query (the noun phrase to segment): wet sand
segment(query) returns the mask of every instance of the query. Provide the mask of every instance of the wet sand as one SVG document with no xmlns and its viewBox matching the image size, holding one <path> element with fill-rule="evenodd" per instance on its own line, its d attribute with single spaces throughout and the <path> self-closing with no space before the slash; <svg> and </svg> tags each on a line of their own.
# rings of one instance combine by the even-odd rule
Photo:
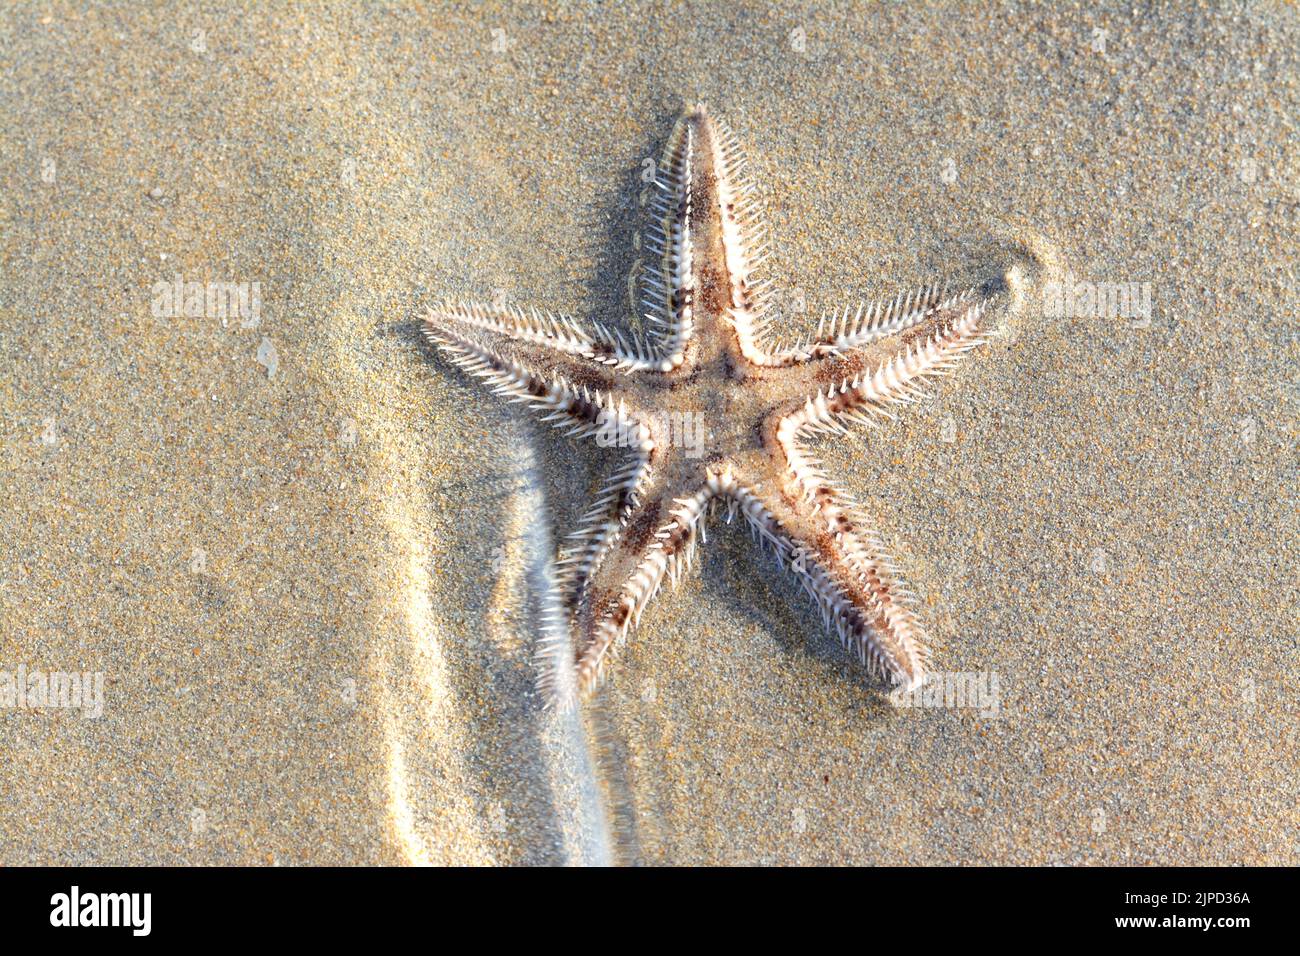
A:
<svg viewBox="0 0 1300 956">
<path fill-rule="evenodd" d="M 1297 582 L 1297 17 L 1293 6 L 1261 2 L 1181 10 L 865 6 L 850 12 L 744 4 L 430 8 L 417 12 L 185 4 L 154 13 L 51 4 L 0 14 L 0 112 L 0 411 L 3 421 L 0 671 L 102 673 L 103 716 L 39 706 L 0 708 L 0 863 L 282 864 L 651 862 L 1300 864 Z M 510 301 L 630 325 L 644 171 L 684 106 L 704 99 L 746 144 L 776 238 L 771 267 L 792 334 L 841 305 L 929 283 L 1014 277 L 997 339 L 892 426 L 825 449 L 829 470 L 866 503 L 924 602 L 939 670 L 997 677 L 996 707 L 895 707 L 822 629 L 819 614 L 737 525 L 714 524 L 694 575 L 653 604 L 601 696 L 577 716 L 550 715 L 534 688 L 538 568 L 610 466 L 449 369 L 417 336 L 417 312 L 443 297 Z M 1149 315 L 1098 316 L 1084 298 L 1054 316 L 1044 289 L 1067 282 L 1148 286 Z M 247 293 L 248 316 L 177 308 L 161 290 L 178 278 Z"/>
</svg>

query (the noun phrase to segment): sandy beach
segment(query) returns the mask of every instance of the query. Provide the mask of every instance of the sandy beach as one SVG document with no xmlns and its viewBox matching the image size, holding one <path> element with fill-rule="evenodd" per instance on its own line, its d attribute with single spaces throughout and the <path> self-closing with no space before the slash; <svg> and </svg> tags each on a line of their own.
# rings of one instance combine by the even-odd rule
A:
<svg viewBox="0 0 1300 956">
<path fill-rule="evenodd" d="M 371 6 L 179 4 L 153 11 L 71 3 L 20 4 L 0 14 L 0 422 L 0 752 L 0 864 L 1300 864 L 1300 523 L 1298 519 L 1300 19 L 1293 4 L 923 5 L 616 4 Z M 792 336 L 834 309 L 939 281 L 1008 283 L 993 341 L 893 424 L 823 448 L 828 471 L 864 503 L 922 598 L 938 671 L 980 681 L 979 703 L 896 706 L 824 629 L 817 609 L 737 523 L 714 522 L 693 574 L 651 606 L 600 694 L 573 714 L 548 711 L 535 685 L 539 573 L 613 461 L 546 428 L 451 367 L 418 334 L 421 311 L 444 298 L 529 305 L 635 330 L 646 170 L 683 110 L 700 101 L 727 120 L 746 147 L 775 238 L 769 271 Z M 84 707 L 48 691 L 77 674 Z"/>
</svg>

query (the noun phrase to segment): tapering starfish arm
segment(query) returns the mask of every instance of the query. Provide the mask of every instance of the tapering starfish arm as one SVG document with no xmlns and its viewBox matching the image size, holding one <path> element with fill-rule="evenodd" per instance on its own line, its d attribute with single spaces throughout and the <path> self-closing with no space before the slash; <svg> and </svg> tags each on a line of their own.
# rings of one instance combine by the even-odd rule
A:
<svg viewBox="0 0 1300 956">
<path fill-rule="evenodd" d="M 747 355 L 760 351 L 757 345 L 769 320 L 768 307 L 771 281 L 761 278 L 760 268 L 769 254 L 769 240 L 765 213 L 759 190 L 747 173 L 748 162 L 737 136 L 719 119 L 712 121 L 711 144 L 716 181 L 717 224 L 729 288 L 724 314 L 742 352 Z"/>
<path fill-rule="evenodd" d="M 763 543 L 771 546 L 781 564 L 788 567 L 819 605 L 828 628 L 834 631 L 844 646 L 872 671 L 898 685 L 913 689 L 924 681 L 929 658 L 924 631 L 913 609 L 915 601 L 901 579 L 893 560 L 884 552 L 879 539 L 825 482 L 818 482 L 812 496 L 798 495 L 796 483 L 790 480 L 783 489 L 747 480 L 727 471 L 719 479 L 720 491 L 738 506 Z"/>
<path fill-rule="evenodd" d="M 584 582 L 582 601 L 572 610 L 576 642 L 574 661 L 578 690 L 585 695 L 599 686 L 607 665 L 630 630 L 636 626 L 644 610 L 658 592 L 666 575 L 675 583 L 683 572 L 689 569 L 708 506 L 716 491 L 707 482 L 696 487 L 675 489 L 658 484 L 628 514 Z"/>
<path fill-rule="evenodd" d="M 952 295 L 936 285 L 899 294 L 891 300 L 880 300 L 854 308 L 848 307 L 820 319 L 816 331 L 791 345 L 776 345 L 752 359 L 757 364 L 777 367 L 823 365 L 836 358 L 852 359 L 888 337 L 902 334 L 926 323 L 936 323 L 977 301 L 976 291 L 972 288 Z"/>
<path fill-rule="evenodd" d="M 844 354 L 830 353 L 778 372 L 773 379 L 773 388 L 791 398 L 805 397 L 779 424 L 779 437 L 788 448 L 793 448 L 802 434 L 823 431 L 843 431 L 848 423 L 875 425 L 880 418 L 893 417 L 889 406 L 912 402 L 924 395 L 927 384 L 951 371 L 962 356 L 985 342 L 990 331 L 984 320 L 991 298 L 977 298 L 972 292 L 945 301 L 952 304 L 931 311 L 929 320 L 919 321 L 888 344 L 883 342 L 868 351 L 851 350 Z"/>
<path fill-rule="evenodd" d="M 595 322 L 588 328 L 569 317 L 537 310 L 472 303 L 441 304 L 425 314 L 425 330 L 434 338 L 439 333 L 470 339 L 495 352 L 510 351 L 537 369 L 567 359 L 568 376 L 576 380 L 589 373 L 603 373 L 610 369 L 639 372 L 659 368 L 652 347 L 638 337 Z"/>
<path fill-rule="evenodd" d="M 614 379 L 610 371 L 582 354 L 571 354 L 547 341 L 545 345 L 516 339 L 514 348 L 498 349 L 482 341 L 471 330 L 437 318 L 435 313 L 425 324 L 424 333 L 452 363 L 486 382 L 494 391 L 544 414 L 543 420 L 581 436 L 640 436 L 640 421 L 623 398 L 614 398 Z"/>
<path fill-rule="evenodd" d="M 577 608 L 585 601 L 596 568 L 622 533 L 627 522 L 648 493 L 654 492 L 656 474 L 651 464 L 651 455 L 640 449 L 608 478 L 574 531 L 567 534 L 561 547 L 556 569 L 563 602 L 568 608 Z"/>
<path fill-rule="evenodd" d="M 692 157 L 696 145 L 693 125 L 685 117 L 677 121 L 658 166 L 652 188 L 653 200 L 649 211 L 655 218 L 647 230 L 644 247 L 658 260 L 656 267 L 644 271 L 642 282 L 642 306 L 662 370 L 668 371 L 682 364 L 686 345 L 694 331 L 693 315 L 692 244 L 690 229 Z"/>
<path fill-rule="evenodd" d="M 590 591 L 595 573 L 623 536 L 628 522 L 648 493 L 654 494 L 657 475 L 651 463 L 651 453 L 639 448 L 606 482 L 575 530 L 566 535 L 560 550 L 552 582 L 555 594 L 555 608 L 562 615 L 543 629 L 543 639 L 539 645 L 540 688 L 548 702 L 561 703 L 563 692 L 573 683 L 558 673 L 560 668 L 572 669 L 574 665 L 574 626 L 580 610 L 588 606 Z"/>
<path fill-rule="evenodd" d="M 745 172 L 746 162 L 736 136 L 701 107 L 684 116 L 675 127 L 658 170 L 655 185 L 657 223 L 648 231 L 647 248 L 659 257 L 659 268 L 646 273 L 643 302 L 665 373 L 715 357 L 721 338 L 714 331 L 747 329 L 764 310 L 763 288 L 755 273 L 766 254 L 765 228 L 757 191 Z"/>
</svg>

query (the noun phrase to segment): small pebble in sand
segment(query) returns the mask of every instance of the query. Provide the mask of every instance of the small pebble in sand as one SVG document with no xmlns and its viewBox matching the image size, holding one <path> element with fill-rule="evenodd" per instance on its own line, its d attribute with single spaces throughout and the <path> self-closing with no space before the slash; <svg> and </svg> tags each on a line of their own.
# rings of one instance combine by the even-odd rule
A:
<svg viewBox="0 0 1300 956">
<path fill-rule="evenodd" d="M 269 338 L 263 337 L 256 354 L 256 360 L 266 368 L 268 379 L 273 379 L 278 369 L 279 359 L 274 345 Z"/>
</svg>

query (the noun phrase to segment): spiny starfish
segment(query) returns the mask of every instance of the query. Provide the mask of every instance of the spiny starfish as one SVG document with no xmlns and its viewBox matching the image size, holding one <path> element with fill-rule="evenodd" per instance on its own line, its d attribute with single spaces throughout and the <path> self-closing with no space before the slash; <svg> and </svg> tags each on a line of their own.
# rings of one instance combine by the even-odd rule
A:
<svg viewBox="0 0 1300 956">
<path fill-rule="evenodd" d="M 870 670 L 909 690 L 923 682 L 929 662 L 924 633 L 899 571 L 856 505 L 825 476 L 803 441 L 817 432 L 844 433 L 846 424 L 875 425 L 984 340 L 989 330 L 981 321 L 998 283 L 948 296 L 934 287 L 824 319 L 813 336 L 785 346 L 767 340 L 769 286 L 755 278 L 766 247 L 757 191 L 747 178 L 740 144 L 721 122 L 699 107 L 678 120 L 657 170 L 655 211 L 660 221 L 648 232 L 648 245 L 660 263 L 643 281 L 649 333 L 643 337 L 546 313 L 476 304 L 447 304 L 428 311 L 424 332 L 456 364 L 573 433 L 632 449 L 563 548 L 556 566 L 559 601 L 552 630 L 572 657 L 579 690 L 587 694 L 600 683 L 611 657 L 663 583 L 688 569 L 712 501 L 727 500 L 729 519 L 738 510 L 820 605 L 827 624 Z"/>
</svg>

